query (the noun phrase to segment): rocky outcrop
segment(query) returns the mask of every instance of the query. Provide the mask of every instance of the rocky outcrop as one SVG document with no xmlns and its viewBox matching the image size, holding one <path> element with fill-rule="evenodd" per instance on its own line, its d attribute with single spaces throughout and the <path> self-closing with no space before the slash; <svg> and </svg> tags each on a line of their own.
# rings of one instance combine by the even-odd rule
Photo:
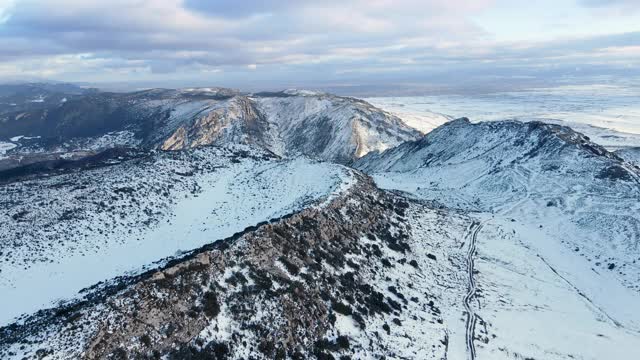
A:
<svg viewBox="0 0 640 360">
<path fill-rule="evenodd" d="M 254 103 L 245 96 L 237 96 L 230 100 L 222 107 L 204 111 L 191 119 L 185 119 L 184 123 L 167 138 L 159 147 L 164 150 L 179 150 L 214 144 L 218 145 L 233 144 L 253 144 L 268 149 L 272 141 L 269 141 L 270 127 L 263 115 L 257 110 Z"/>
</svg>

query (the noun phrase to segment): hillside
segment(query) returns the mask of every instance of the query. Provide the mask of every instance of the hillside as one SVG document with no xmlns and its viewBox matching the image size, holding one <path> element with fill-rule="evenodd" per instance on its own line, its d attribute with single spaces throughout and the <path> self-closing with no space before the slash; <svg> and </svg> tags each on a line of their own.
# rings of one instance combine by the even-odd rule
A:
<svg viewBox="0 0 640 360">
<path fill-rule="evenodd" d="M 53 305 L 55 300 L 73 297 L 79 290 L 104 280 L 142 269 L 164 259 L 232 235 L 256 224 L 296 212 L 348 186 L 351 181 L 349 171 L 337 165 L 321 163 L 302 158 L 283 161 L 261 150 L 243 147 L 226 148 L 205 147 L 181 152 L 118 151 L 53 170 L 36 168 L 28 173 L 3 174 L 7 182 L 2 185 L 2 210 L 0 236 L 0 291 L 5 295 L 0 300 L 0 321 L 6 323 L 19 315 Z M 311 178 L 300 175 L 313 172 L 321 176 Z"/>
<path fill-rule="evenodd" d="M 623 359 L 635 352 L 623 345 L 630 333 L 636 336 L 640 330 L 640 318 L 630 304 L 640 301 L 640 173 L 636 167 L 569 128 L 551 124 L 508 121 L 471 124 L 467 119 L 460 119 L 442 126 L 423 138 L 380 153 L 372 153 L 357 161 L 354 166 L 371 174 L 380 188 L 400 191 L 408 197 L 432 202 L 435 206 L 467 212 L 483 225 L 472 248 L 478 287 L 471 295 L 479 301 L 469 307 L 503 339 L 478 349 L 478 353 L 493 358 L 503 358 L 504 349 L 533 358 L 562 358 L 569 355 L 596 359 L 608 356 L 614 347 L 625 350 L 620 353 Z M 616 345 L 605 345 L 596 339 L 605 333 Z M 566 307 L 572 297 L 580 304 Z M 565 330 L 555 330 L 552 337 L 547 329 L 560 327 Z M 558 344 L 557 337 L 563 337 L 566 341 Z M 580 347 L 589 342 L 590 348 Z"/>
</svg>

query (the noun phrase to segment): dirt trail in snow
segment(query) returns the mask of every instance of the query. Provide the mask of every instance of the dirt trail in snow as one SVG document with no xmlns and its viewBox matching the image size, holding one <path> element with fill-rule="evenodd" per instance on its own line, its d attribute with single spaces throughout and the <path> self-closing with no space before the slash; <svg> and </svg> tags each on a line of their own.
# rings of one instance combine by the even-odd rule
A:
<svg viewBox="0 0 640 360">
<path fill-rule="evenodd" d="M 465 325 L 466 333 L 465 335 L 467 352 L 469 360 L 475 360 L 476 358 L 474 339 L 475 328 L 478 317 L 471 305 L 471 302 L 475 295 L 476 289 L 476 284 L 474 276 L 474 268 L 475 262 L 474 257 L 476 253 L 476 249 L 477 235 L 484 225 L 479 222 L 474 221 L 469 228 L 469 231 L 466 236 L 469 240 L 469 244 L 467 254 L 467 264 L 468 286 L 467 293 L 463 300 L 463 305 L 466 312 L 466 321 Z"/>
</svg>

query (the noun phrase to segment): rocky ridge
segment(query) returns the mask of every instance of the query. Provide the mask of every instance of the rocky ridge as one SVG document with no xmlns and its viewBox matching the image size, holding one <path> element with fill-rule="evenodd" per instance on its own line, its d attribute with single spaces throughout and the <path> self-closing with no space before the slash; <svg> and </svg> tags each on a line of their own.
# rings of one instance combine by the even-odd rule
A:
<svg viewBox="0 0 640 360">
<path fill-rule="evenodd" d="M 400 348 L 387 347 L 404 336 L 412 336 L 425 358 L 440 358 L 447 350 L 447 335 L 438 305 L 439 293 L 416 285 L 407 278 L 419 279 L 439 263 L 424 257 L 418 257 L 410 240 L 411 229 L 408 218 L 410 204 L 402 199 L 379 191 L 368 177 L 360 175 L 349 192 L 321 207 L 310 208 L 206 246 L 168 263 L 165 267 L 131 278 L 119 279 L 86 291 L 83 299 L 51 310 L 45 310 L 1 330 L 0 354 L 4 356 L 35 358 L 188 358 L 333 358 L 403 352 Z"/>
</svg>

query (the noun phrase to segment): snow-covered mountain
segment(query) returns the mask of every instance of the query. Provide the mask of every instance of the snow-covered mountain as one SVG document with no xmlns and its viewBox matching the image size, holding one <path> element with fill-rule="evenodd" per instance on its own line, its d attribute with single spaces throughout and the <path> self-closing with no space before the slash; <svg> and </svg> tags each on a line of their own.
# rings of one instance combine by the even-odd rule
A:
<svg viewBox="0 0 640 360">
<path fill-rule="evenodd" d="M 371 173 L 379 187 L 401 191 L 413 198 L 431 201 L 446 209 L 460 209 L 473 215 L 483 227 L 473 244 L 477 259 L 478 302 L 470 308 L 493 330 L 499 340 L 479 345 L 478 353 L 493 358 L 503 358 L 505 351 L 535 358 L 562 358 L 568 356 L 598 359 L 609 356 L 616 348 L 620 358 L 633 358 L 638 352 L 628 346 L 639 341 L 640 317 L 631 304 L 640 302 L 640 170 L 617 155 L 592 142 L 585 136 L 565 127 L 534 122 L 528 123 L 509 121 L 472 124 L 466 119 L 458 119 L 440 127 L 423 138 L 380 153 L 372 153 L 357 161 L 354 166 Z M 559 320 L 565 328 L 554 335 L 567 341 L 560 344 L 549 337 L 548 329 L 560 327 Z M 610 343 L 593 340 L 599 336 L 609 337 Z M 571 298 L 582 304 L 566 308 Z M 588 349 L 583 348 L 585 342 L 592 344 Z"/>
<path fill-rule="evenodd" d="M 259 109 L 265 116 L 268 123 L 272 125 L 277 141 L 268 148 L 278 154 L 287 155 L 300 154 L 315 155 L 321 158 L 348 164 L 353 160 L 361 157 L 371 151 L 381 151 L 418 137 L 420 133 L 401 122 L 399 118 L 382 111 L 363 101 L 352 98 L 339 97 L 327 94 L 320 94 L 296 91 L 286 91 L 282 93 L 270 94 L 258 94 L 253 98 Z"/>
<path fill-rule="evenodd" d="M 3 115 L 1 121 L 7 125 L 0 128 L 0 137 L 7 155 L 38 152 L 94 151 L 112 147 L 124 146 L 178 150 L 206 145 L 255 144 L 282 156 L 299 154 L 342 163 L 348 163 L 372 150 L 382 150 L 416 138 L 420 134 L 403 123 L 397 118 L 357 99 L 297 91 L 274 93 L 243 94 L 229 89 L 208 88 L 173 90 L 155 89 L 132 93 L 92 93 L 61 103 L 55 107 L 28 111 L 19 111 Z"/>
<path fill-rule="evenodd" d="M 547 220 L 561 228 L 558 232 L 567 234 L 567 246 L 580 249 L 603 270 L 613 263 L 618 267 L 617 277 L 631 288 L 640 292 L 640 266 L 636 265 L 640 234 L 640 169 L 567 127 L 540 123 L 524 123 L 512 121 L 472 124 L 467 119 L 459 119 L 441 127 L 417 141 L 407 143 L 382 153 L 370 154 L 353 165 L 373 175 L 383 187 L 391 187 L 439 201 L 449 207 L 497 213 L 522 202 L 530 202 L 532 215 L 550 217 L 541 221 L 544 226 Z M 551 218 L 562 219 L 560 224 Z"/>
<path fill-rule="evenodd" d="M 0 359 L 119 359 L 123 358 L 212 359 L 378 359 L 640 359 L 640 315 L 636 308 L 640 298 L 640 171 L 631 152 L 610 152 L 571 128 L 537 122 L 502 121 L 473 124 L 465 119 L 452 120 L 422 137 L 393 116 L 359 100 L 303 91 L 245 94 L 223 88 L 170 90 L 156 89 L 126 94 L 90 93 L 49 109 L 11 114 L 0 128 L 6 154 L 0 165 Z"/>
</svg>

